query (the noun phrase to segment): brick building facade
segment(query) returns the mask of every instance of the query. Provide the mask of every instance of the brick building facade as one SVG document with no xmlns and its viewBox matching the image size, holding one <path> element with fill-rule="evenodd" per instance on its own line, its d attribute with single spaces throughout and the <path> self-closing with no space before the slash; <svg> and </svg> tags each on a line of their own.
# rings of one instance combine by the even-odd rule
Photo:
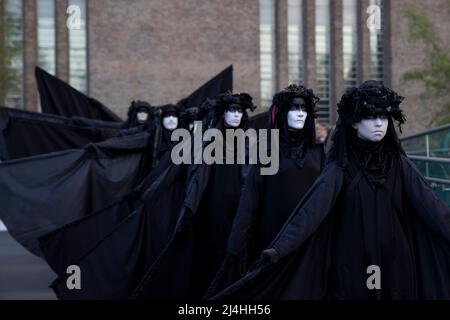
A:
<svg viewBox="0 0 450 320">
<path fill-rule="evenodd" d="M 315 89 L 323 99 L 320 109 L 321 121 L 334 123 L 336 119 L 336 104 L 346 87 L 370 78 L 381 80 L 406 97 L 404 105 L 409 120 L 405 128 L 406 134 L 428 128 L 439 107 L 438 103 L 421 101 L 420 95 L 424 90 L 420 83 L 406 82 L 402 78 L 406 71 L 425 65 L 428 60 L 426 49 L 422 43 L 410 40 L 408 23 L 403 10 L 413 6 L 422 10 L 433 22 L 445 46 L 450 49 L 450 3 L 446 0 L 419 1 L 415 0 L 235 0 L 218 1 L 204 0 L 136 0 L 130 1 L 108 0 L 8 0 L 21 3 L 23 14 L 23 104 L 27 109 L 36 110 L 39 105 L 33 71 L 35 65 L 40 63 L 46 53 L 52 55 L 55 75 L 72 84 L 71 74 L 80 71 L 82 89 L 123 116 L 132 99 L 147 100 L 155 105 L 177 101 L 229 65 L 234 64 L 234 92 L 245 91 L 254 96 L 258 104 L 267 107 L 271 95 L 291 82 L 301 82 Z M 67 7 L 72 4 L 82 4 L 84 29 L 72 31 L 67 28 Z M 381 29 L 370 31 L 366 24 L 372 13 L 369 8 L 372 4 L 380 7 Z M 39 19 L 45 10 L 52 10 L 51 14 L 41 23 Z M 75 50 L 71 47 L 77 45 L 76 38 L 87 43 Z M 76 32 L 85 32 L 82 38 Z M 76 58 L 78 66 L 72 65 Z"/>
</svg>

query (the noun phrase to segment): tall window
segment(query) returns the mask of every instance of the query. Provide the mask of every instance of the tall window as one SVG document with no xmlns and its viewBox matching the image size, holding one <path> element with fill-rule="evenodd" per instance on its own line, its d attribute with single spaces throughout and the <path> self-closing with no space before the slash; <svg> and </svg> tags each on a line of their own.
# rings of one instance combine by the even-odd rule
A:
<svg viewBox="0 0 450 320">
<path fill-rule="evenodd" d="M 87 20 L 87 7 L 86 0 L 69 0 L 69 6 L 76 6 L 77 14 L 79 13 L 80 23 L 79 28 L 69 29 L 69 45 L 70 75 L 69 83 L 75 88 L 87 94 L 87 32 L 86 28 Z"/>
<path fill-rule="evenodd" d="M 304 70 L 305 66 L 304 61 L 304 45 L 303 38 L 304 40 L 303 23 L 303 0 L 288 0 L 288 75 L 289 84 L 294 83 L 299 84 L 304 82 Z"/>
<path fill-rule="evenodd" d="M 2 0 L 0 4 L 3 8 L 4 16 L 0 17 L 2 21 L 1 30 L 0 34 L 5 35 L 0 44 L 0 73 L 1 85 L 0 92 L 0 104 L 10 107 L 23 108 L 23 5 L 22 0 Z"/>
<path fill-rule="evenodd" d="M 384 0 L 370 0 L 370 5 L 377 5 L 380 9 L 381 28 L 379 29 L 374 28 L 370 30 L 370 44 L 371 66 L 371 79 L 376 80 L 382 82 L 384 81 L 384 63 L 385 65 L 384 56 L 384 32 L 385 28 L 384 13 Z"/>
<path fill-rule="evenodd" d="M 357 0 L 343 0 L 343 74 L 345 89 L 352 87 L 357 85 L 357 38 L 358 34 L 357 29 Z"/>
<path fill-rule="evenodd" d="M 56 70 L 56 52 L 55 29 L 55 0 L 37 0 L 37 22 L 38 28 L 37 32 L 38 40 L 38 65 L 51 74 L 55 74 Z"/>
<path fill-rule="evenodd" d="M 316 57 L 316 85 L 317 93 L 321 100 L 318 105 L 318 117 L 322 122 L 330 122 L 330 44 L 330 0 L 315 0 L 315 35 Z"/>
<path fill-rule="evenodd" d="M 261 103 L 262 107 L 266 108 L 270 107 L 276 88 L 276 12 L 275 8 L 276 4 L 276 0 L 260 0 L 260 63 L 261 85 Z"/>
</svg>

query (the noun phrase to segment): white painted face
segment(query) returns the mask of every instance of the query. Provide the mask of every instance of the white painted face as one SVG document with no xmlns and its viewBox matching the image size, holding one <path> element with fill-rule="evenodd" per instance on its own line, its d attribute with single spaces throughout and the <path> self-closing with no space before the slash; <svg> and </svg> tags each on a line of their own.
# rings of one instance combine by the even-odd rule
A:
<svg viewBox="0 0 450 320">
<path fill-rule="evenodd" d="M 364 119 L 357 123 L 352 126 L 357 130 L 358 137 L 362 139 L 367 141 L 378 142 L 382 140 L 386 135 L 389 123 L 387 118 L 384 116 L 376 116 L 378 117 L 368 119 Z"/>
<path fill-rule="evenodd" d="M 242 110 L 235 108 L 229 108 L 231 109 L 227 109 L 224 114 L 224 120 L 225 122 L 229 127 L 236 128 L 240 126 L 243 117 L 243 113 Z"/>
<path fill-rule="evenodd" d="M 294 98 L 292 101 L 290 110 L 288 112 L 287 116 L 288 128 L 296 130 L 300 130 L 304 128 L 305 124 L 308 114 L 306 110 L 305 104 L 305 100 L 301 98 Z"/>
<path fill-rule="evenodd" d="M 300 130 L 304 128 L 306 120 L 308 113 L 304 110 L 306 109 L 300 108 L 302 109 L 293 109 L 289 111 L 287 116 L 288 124 L 289 128 L 297 130 Z"/>
<path fill-rule="evenodd" d="M 304 128 L 305 124 L 308 114 L 306 110 L 305 104 L 305 100 L 301 98 L 294 98 L 292 101 L 290 109 L 288 112 L 287 116 L 288 128 L 296 130 L 300 130 Z"/>
<path fill-rule="evenodd" d="M 137 114 L 137 118 L 138 122 L 143 123 L 147 122 L 148 118 L 148 116 L 149 116 L 147 112 L 138 112 Z"/>
<path fill-rule="evenodd" d="M 164 117 L 162 121 L 163 123 L 164 128 L 171 131 L 175 130 L 178 126 L 178 117 L 172 115 L 170 116 Z"/>
</svg>

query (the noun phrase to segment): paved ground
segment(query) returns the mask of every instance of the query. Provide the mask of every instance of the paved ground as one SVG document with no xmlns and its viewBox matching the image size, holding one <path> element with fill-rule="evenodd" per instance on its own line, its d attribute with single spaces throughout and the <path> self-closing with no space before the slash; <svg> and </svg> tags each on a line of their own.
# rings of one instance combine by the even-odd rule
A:
<svg viewBox="0 0 450 320">
<path fill-rule="evenodd" d="M 0 300 L 54 300 L 56 298 L 52 290 L 48 288 L 49 284 L 57 277 L 55 275 L 45 262 L 31 254 L 11 238 L 7 232 L 0 232 Z"/>
</svg>

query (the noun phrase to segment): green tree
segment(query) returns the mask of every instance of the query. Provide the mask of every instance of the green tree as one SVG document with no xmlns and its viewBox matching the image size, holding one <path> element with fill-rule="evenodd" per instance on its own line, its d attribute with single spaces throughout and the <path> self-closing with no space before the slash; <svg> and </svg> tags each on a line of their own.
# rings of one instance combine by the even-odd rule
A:
<svg viewBox="0 0 450 320">
<path fill-rule="evenodd" d="M 403 79 L 407 81 L 417 81 L 424 84 L 426 91 L 422 93 L 421 97 L 426 101 L 430 103 L 439 103 L 440 109 L 433 118 L 431 125 L 441 125 L 450 123 L 450 51 L 444 45 L 437 33 L 434 26 L 426 14 L 415 7 L 409 7 L 403 12 L 409 23 L 409 36 L 414 41 L 421 41 L 425 44 L 428 60 L 425 67 L 410 70 L 403 75 Z"/>
<path fill-rule="evenodd" d="M 6 11 L 6 0 L 0 0 L 0 104 L 3 106 L 8 95 L 13 94 L 17 94 L 21 89 L 22 78 L 19 70 L 13 64 L 21 58 L 23 45 L 21 39 L 13 36 L 21 32 L 21 20 L 15 17 L 8 15 Z"/>
</svg>

